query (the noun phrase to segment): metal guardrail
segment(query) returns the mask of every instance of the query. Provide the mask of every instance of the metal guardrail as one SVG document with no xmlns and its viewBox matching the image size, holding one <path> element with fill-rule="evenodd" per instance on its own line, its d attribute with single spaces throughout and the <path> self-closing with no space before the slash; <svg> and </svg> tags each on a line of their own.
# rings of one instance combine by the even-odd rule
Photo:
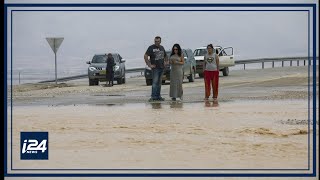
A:
<svg viewBox="0 0 320 180">
<path fill-rule="evenodd" d="M 278 57 L 274 58 L 261 58 L 255 59 L 239 60 L 235 61 L 235 64 L 243 64 L 245 70 L 245 65 L 248 64 L 258 63 L 262 63 L 262 70 L 264 67 L 264 63 L 267 62 L 272 62 L 272 67 L 274 67 L 274 62 L 282 62 L 282 67 L 284 67 L 284 62 L 286 61 L 290 61 L 290 66 L 292 66 L 292 62 L 295 61 L 297 61 L 297 66 L 299 66 L 299 61 L 304 61 L 303 65 L 305 66 L 307 61 L 309 66 L 310 64 L 311 66 L 312 57 L 303 57 Z M 88 76 L 88 74 L 81 74 L 83 75 L 70 76 L 68 77 L 58 78 L 58 81 L 66 81 L 80 79 L 87 78 Z M 134 68 L 130 69 L 126 69 L 126 73 L 142 72 L 146 69 L 144 68 Z M 45 81 L 38 82 L 40 83 L 55 82 L 55 80 L 47 80 Z M 319 57 L 316 57 L 317 60 L 319 60 Z"/>
<path fill-rule="evenodd" d="M 307 61 L 310 66 L 313 58 L 314 57 L 279 57 L 277 58 L 263 58 L 255 59 L 241 60 L 235 61 L 235 64 L 243 64 L 244 66 L 244 71 L 246 67 L 245 65 L 247 64 L 260 63 L 262 64 L 262 69 L 264 69 L 264 63 L 267 62 L 272 62 L 272 68 L 274 68 L 274 63 L 277 62 L 282 62 L 282 67 L 284 67 L 284 63 L 285 61 L 289 61 L 290 62 L 290 66 L 292 66 L 292 62 L 295 61 L 297 62 L 297 66 L 301 65 L 299 63 L 300 61 L 304 61 L 303 62 L 304 67 L 305 66 Z M 316 57 L 317 61 L 319 58 L 320 57 Z"/>
<path fill-rule="evenodd" d="M 276 61 L 280 62 L 278 61 L 289 61 L 293 60 L 291 61 L 298 60 L 308 60 L 308 57 L 277 57 L 278 58 L 261 58 L 253 59 L 241 60 L 237 60 L 236 62 L 237 64 L 250 63 L 269 62 Z M 310 60 L 312 60 L 312 57 L 310 57 L 309 56 Z M 318 57 L 317 58 L 318 60 Z"/>
</svg>

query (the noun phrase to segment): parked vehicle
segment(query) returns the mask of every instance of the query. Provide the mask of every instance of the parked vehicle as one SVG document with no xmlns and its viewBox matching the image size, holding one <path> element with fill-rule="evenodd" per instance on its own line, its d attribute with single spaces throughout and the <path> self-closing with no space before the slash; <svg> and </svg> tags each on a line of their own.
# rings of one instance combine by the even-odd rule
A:
<svg viewBox="0 0 320 180">
<path fill-rule="evenodd" d="M 106 73 L 106 68 L 107 62 L 106 64 L 107 58 L 107 54 L 97 54 L 93 56 L 92 61 L 88 61 L 87 64 L 89 64 L 88 70 L 89 86 L 99 85 L 99 81 L 103 82 L 107 80 Z M 116 64 L 114 68 L 114 80 L 117 81 L 117 84 L 121 84 L 125 83 L 125 59 L 124 59 L 117 53 L 112 53 L 112 55 Z"/>
<path fill-rule="evenodd" d="M 182 52 L 184 56 L 184 60 L 185 62 L 183 68 L 183 76 L 189 80 L 189 82 L 194 82 L 195 75 L 196 71 L 196 61 L 193 54 L 191 49 L 182 49 Z M 152 85 L 152 72 L 151 68 L 147 66 L 145 69 L 144 73 L 147 86 L 148 85 Z M 170 65 L 168 65 L 164 68 L 164 72 L 162 78 L 162 83 L 164 84 L 167 80 L 170 81 L 170 69 L 171 69 Z M 171 51 L 166 51 L 168 57 L 170 57 L 171 53 Z"/>
<path fill-rule="evenodd" d="M 219 70 L 222 71 L 224 76 L 228 76 L 229 74 L 229 67 L 235 65 L 235 61 L 233 51 L 233 47 L 227 47 L 223 48 L 220 46 L 215 46 L 214 48 L 219 57 Z M 196 73 L 200 74 L 199 75 L 199 77 L 203 77 L 203 70 L 204 56 L 207 52 L 207 47 L 205 46 L 203 47 L 198 48 L 194 51 L 194 55 L 196 60 Z"/>
</svg>

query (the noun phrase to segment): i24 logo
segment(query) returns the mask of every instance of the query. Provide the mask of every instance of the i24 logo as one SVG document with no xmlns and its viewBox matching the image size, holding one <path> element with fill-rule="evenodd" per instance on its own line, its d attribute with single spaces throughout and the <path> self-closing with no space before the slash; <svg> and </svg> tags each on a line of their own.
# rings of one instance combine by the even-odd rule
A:
<svg viewBox="0 0 320 180">
<path fill-rule="evenodd" d="M 48 132 L 21 132 L 20 143 L 21 150 L 20 153 L 21 160 L 48 160 L 49 148 L 49 141 Z"/>
<path fill-rule="evenodd" d="M 22 146 L 22 151 L 23 155 L 25 153 L 38 153 L 38 151 L 41 151 L 43 153 L 47 150 L 46 143 L 47 145 L 47 140 L 42 140 L 40 144 L 38 144 L 38 140 L 34 139 L 30 139 L 28 140 L 24 140 L 23 147 Z M 28 146 L 27 144 L 28 142 Z"/>
</svg>

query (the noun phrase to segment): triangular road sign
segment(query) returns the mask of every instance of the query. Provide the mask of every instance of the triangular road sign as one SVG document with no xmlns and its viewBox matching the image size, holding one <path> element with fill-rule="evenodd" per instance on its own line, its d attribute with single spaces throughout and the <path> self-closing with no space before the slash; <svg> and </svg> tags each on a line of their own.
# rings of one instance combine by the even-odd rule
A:
<svg viewBox="0 0 320 180">
<path fill-rule="evenodd" d="M 55 54 L 58 50 L 58 49 L 62 43 L 64 39 L 65 38 L 62 37 L 58 38 L 46 38 L 46 39 L 53 51 Z"/>
</svg>

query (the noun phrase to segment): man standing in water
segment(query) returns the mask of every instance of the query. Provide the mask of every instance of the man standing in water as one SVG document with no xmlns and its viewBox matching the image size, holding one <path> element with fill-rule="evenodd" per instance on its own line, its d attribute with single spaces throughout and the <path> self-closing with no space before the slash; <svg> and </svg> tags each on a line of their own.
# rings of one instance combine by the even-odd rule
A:
<svg viewBox="0 0 320 180">
<path fill-rule="evenodd" d="M 156 36 L 154 40 L 154 44 L 150 46 L 149 47 L 144 55 L 144 59 L 148 67 L 152 68 L 152 90 L 151 97 L 148 101 L 164 101 L 164 98 L 161 97 L 161 91 L 162 77 L 165 65 L 168 64 L 168 58 L 165 52 L 165 51 L 164 47 L 160 45 L 161 43 L 161 37 L 157 36 Z M 148 56 L 149 57 L 151 58 L 149 60 Z"/>
</svg>

